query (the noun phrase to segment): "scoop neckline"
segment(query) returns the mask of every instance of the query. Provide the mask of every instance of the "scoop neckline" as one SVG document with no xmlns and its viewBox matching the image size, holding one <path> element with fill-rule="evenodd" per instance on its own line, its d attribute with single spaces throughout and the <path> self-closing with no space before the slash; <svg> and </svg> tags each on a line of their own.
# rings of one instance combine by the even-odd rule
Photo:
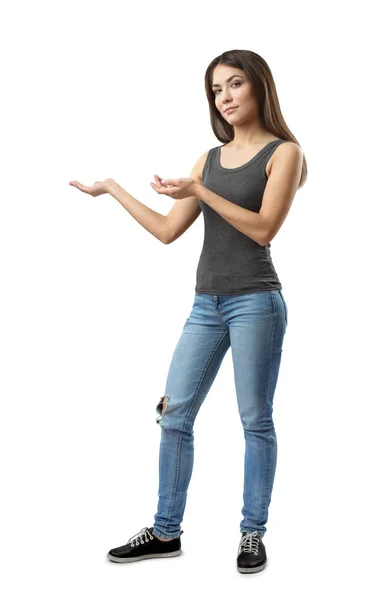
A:
<svg viewBox="0 0 367 600">
<path fill-rule="evenodd" d="M 269 145 L 283 140 L 280 138 L 278 139 L 272 140 L 269 142 L 261 149 L 248 161 L 242 165 L 238 167 L 233 168 L 229 168 L 223 167 L 220 163 L 221 149 L 225 144 L 217 147 L 216 160 L 217 166 L 221 171 L 228 172 L 232 172 L 240 170 L 246 167 L 251 164 L 263 153 L 265 149 L 269 147 Z"/>
</svg>

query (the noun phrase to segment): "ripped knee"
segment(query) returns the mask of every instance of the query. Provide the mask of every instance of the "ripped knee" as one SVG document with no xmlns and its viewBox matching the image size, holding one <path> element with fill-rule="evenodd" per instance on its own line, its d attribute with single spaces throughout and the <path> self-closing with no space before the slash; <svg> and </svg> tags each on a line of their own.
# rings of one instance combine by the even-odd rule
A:
<svg viewBox="0 0 367 600">
<path fill-rule="evenodd" d="M 156 407 L 156 413 L 157 411 L 158 415 L 156 418 L 156 422 L 161 425 L 161 421 L 167 407 L 167 403 L 169 399 L 169 396 L 165 395 L 166 396 L 161 397 L 159 402 Z"/>
</svg>

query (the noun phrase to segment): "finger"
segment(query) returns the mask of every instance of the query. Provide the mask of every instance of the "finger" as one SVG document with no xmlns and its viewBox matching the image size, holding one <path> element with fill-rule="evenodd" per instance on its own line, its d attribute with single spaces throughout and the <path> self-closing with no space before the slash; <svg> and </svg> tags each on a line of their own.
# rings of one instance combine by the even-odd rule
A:
<svg viewBox="0 0 367 600">
<path fill-rule="evenodd" d="M 169 190 L 163 186 L 159 187 L 155 184 L 151 183 L 150 184 L 155 190 L 158 194 L 162 195 L 172 196 L 175 190 L 172 188 L 169 189 Z"/>
<path fill-rule="evenodd" d="M 87 186 L 85 186 L 77 181 L 72 181 L 74 182 L 69 182 L 75 187 L 80 190 L 84 192 L 88 193 L 88 189 Z"/>
<path fill-rule="evenodd" d="M 168 181 L 164 179 L 159 177 L 160 176 L 155 175 L 154 177 L 155 177 L 157 182 L 158 182 L 160 187 L 166 187 L 166 181 Z"/>
<path fill-rule="evenodd" d="M 150 183 L 150 184 L 156 192 L 160 194 L 164 194 L 165 192 L 165 188 L 156 184 L 152 183 Z"/>
<path fill-rule="evenodd" d="M 165 194 L 167 193 L 165 189 L 162 187 L 160 187 L 155 184 L 152 183 L 150 184 L 158 194 Z"/>
<path fill-rule="evenodd" d="M 161 187 L 162 186 L 160 178 L 156 175 L 154 175 L 154 178 L 158 187 Z"/>
</svg>

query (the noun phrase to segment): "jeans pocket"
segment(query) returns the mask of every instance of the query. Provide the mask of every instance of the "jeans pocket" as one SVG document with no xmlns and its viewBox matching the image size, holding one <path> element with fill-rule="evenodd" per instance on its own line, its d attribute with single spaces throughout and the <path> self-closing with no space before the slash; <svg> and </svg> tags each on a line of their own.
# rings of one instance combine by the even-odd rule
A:
<svg viewBox="0 0 367 600">
<path fill-rule="evenodd" d="M 281 290 L 279 290 L 280 298 L 281 296 L 284 305 L 285 313 L 285 317 L 286 325 L 288 325 L 288 311 L 287 304 L 284 298 L 283 294 Z"/>
</svg>

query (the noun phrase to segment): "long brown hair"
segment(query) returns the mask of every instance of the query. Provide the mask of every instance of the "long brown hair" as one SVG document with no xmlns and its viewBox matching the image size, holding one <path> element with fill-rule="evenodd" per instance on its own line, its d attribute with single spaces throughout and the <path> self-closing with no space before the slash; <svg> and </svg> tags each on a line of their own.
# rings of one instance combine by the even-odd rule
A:
<svg viewBox="0 0 367 600">
<path fill-rule="evenodd" d="M 243 70 L 253 87 L 254 94 L 257 98 L 259 109 L 259 117 L 264 128 L 275 136 L 295 143 L 301 146 L 286 124 L 281 111 L 274 80 L 269 66 L 261 56 L 251 50 L 231 50 L 223 53 L 214 59 L 209 65 L 205 74 L 205 89 L 209 104 L 211 126 L 216 137 L 223 143 L 228 143 L 234 139 L 234 127 L 225 120 L 215 104 L 215 96 L 212 89 L 213 69 L 220 64 L 224 64 Z M 307 164 L 304 155 L 299 187 L 303 186 L 307 178 Z"/>
</svg>

